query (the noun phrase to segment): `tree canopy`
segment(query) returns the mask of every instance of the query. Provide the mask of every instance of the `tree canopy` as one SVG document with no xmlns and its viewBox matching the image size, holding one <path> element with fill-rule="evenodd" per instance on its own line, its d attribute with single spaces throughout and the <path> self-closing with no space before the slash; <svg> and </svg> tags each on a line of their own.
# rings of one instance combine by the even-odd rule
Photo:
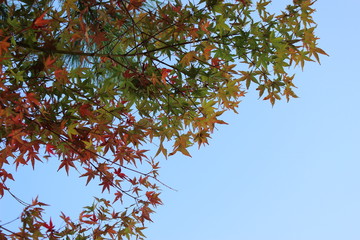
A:
<svg viewBox="0 0 360 240">
<path fill-rule="evenodd" d="M 0 238 L 36 239 L 40 238 L 89 239 L 145 239 L 143 231 L 155 208 L 162 203 L 159 196 L 161 189 L 168 186 L 158 178 L 159 158 L 179 154 L 190 156 L 189 147 L 206 145 L 217 124 L 226 124 L 220 117 L 226 110 L 235 111 L 248 89 L 257 90 L 261 98 L 273 104 L 282 98 L 288 99 L 296 97 L 291 69 L 295 65 L 303 68 L 306 61 L 319 61 L 319 54 L 327 54 L 316 45 L 318 39 L 315 35 L 316 24 L 313 19 L 315 0 L 295 0 L 280 12 L 275 13 L 268 10 L 272 1 L 230 0 L 173 1 L 137 0 L 0 0 L 0 196 L 10 194 L 20 201 L 12 192 L 10 181 L 16 181 L 13 173 L 6 169 L 11 165 L 22 167 L 30 164 L 34 169 L 42 161 L 59 161 L 58 170 L 73 174 L 78 174 L 89 182 L 97 182 L 106 191 L 112 194 L 112 199 L 96 198 L 94 204 L 83 209 L 77 219 L 72 219 L 63 213 L 60 217 L 64 223 L 60 227 L 42 217 L 46 204 L 35 198 L 31 204 L 24 203 L 24 209 L 19 218 L 21 222 L 19 229 L 10 229 L 0 223 Z M 146 146 L 149 142 L 157 146 L 156 154 L 150 155 Z"/>
</svg>

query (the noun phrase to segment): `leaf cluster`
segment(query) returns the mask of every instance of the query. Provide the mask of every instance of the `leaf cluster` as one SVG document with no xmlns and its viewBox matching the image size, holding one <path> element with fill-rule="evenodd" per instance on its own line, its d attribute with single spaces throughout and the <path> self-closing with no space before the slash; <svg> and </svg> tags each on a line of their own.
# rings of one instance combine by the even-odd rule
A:
<svg viewBox="0 0 360 240">
<path fill-rule="evenodd" d="M 64 170 L 68 174 L 74 170 L 86 179 L 86 184 L 98 182 L 102 189 L 112 194 L 113 200 L 97 198 L 92 206 L 85 207 L 77 220 L 72 220 L 64 214 L 60 217 L 65 224 L 64 228 L 56 228 L 51 220 L 46 222 L 42 217 L 44 205 L 37 200 L 26 206 L 20 218 L 22 225 L 17 233 L 0 225 L 0 237 L 27 238 L 106 239 L 143 238 L 144 223 L 150 221 L 153 208 L 163 203 L 159 197 L 160 186 L 167 186 L 158 179 L 159 164 L 154 158 L 160 154 L 166 157 L 179 153 L 190 157 L 189 147 L 205 145 L 218 124 L 226 124 L 220 117 L 226 110 L 235 111 L 247 89 L 255 85 L 260 97 L 272 104 L 284 97 L 288 100 L 295 97 L 294 75 L 290 74 L 290 68 L 298 65 L 303 68 L 306 61 L 319 61 L 319 55 L 327 53 L 317 46 L 316 25 L 312 17 L 314 10 L 312 0 L 295 1 L 280 13 L 269 13 L 268 6 L 273 1 L 204 1 L 184 4 L 178 0 L 166 3 L 149 0 L 104 1 L 64 0 L 60 1 L 38 0 L 2 0 L 0 7 L 0 196 L 11 192 L 7 184 L 8 180 L 15 180 L 12 174 L 6 170 L 6 166 L 13 164 L 16 168 L 31 164 L 33 168 L 42 160 L 59 161 L 59 170 Z M 151 156 L 145 146 L 149 143 L 157 143 L 157 153 Z M 145 163 L 147 171 L 141 171 L 137 168 Z M 122 211 L 115 207 L 115 203 L 123 206 Z"/>
</svg>

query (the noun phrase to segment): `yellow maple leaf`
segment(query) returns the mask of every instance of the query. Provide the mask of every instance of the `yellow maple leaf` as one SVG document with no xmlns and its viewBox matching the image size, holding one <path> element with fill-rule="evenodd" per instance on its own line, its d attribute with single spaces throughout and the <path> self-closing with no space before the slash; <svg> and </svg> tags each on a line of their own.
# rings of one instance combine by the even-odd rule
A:
<svg viewBox="0 0 360 240">
<path fill-rule="evenodd" d="M 180 61 L 179 63 L 184 66 L 188 66 L 190 63 L 190 62 L 194 61 L 196 57 L 196 53 L 198 52 L 194 51 L 191 51 L 187 53 L 186 53 Z"/>
</svg>

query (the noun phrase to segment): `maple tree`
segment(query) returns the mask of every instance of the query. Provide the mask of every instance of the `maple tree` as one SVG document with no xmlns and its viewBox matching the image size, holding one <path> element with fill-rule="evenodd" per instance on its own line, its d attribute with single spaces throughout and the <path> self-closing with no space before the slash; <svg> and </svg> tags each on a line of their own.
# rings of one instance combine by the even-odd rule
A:
<svg viewBox="0 0 360 240">
<path fill-rule="evenodd" d="M 159 155 L 167 157 L 179 153 L 190 156 L 189 147 L 205 145 L 217 124 L 226 124 L 219 118 L 227 110 L 235 111 L 247 89 L 254 85 L 260 96 L 272 104 L 284 97 L 288 100 L 296 96 L 290 68 L 298 65 L 303 67 L 306 61 L 319 61 L 319 54 L 326 54 L 317 44 L 315 33 L 316 24 L 313 20 L 313 0 L 295 0 L 279 13 L 270 13 L 268 7 L 272 1 L 261 0 L 256 2 L 251 0 L 182 2 L 178 0 L 164 3 L 153 0 L 0 0 L 0 180 L 0 196 L 10 194 L 20 201 L 12 192 L 8 182 L 16 179 L 6 166 L 14 165 L 18 168 L 29 164 L 36 170 L 36 165 L 45 160 L 59 161 L 59 170 L 68 173 L 73 169 L 77 169 L 87 182 L 98 181 L 103 190 L 112 194 L 112 199 L 96 198 L 93 205 L 85 207 L 76 220 L 64 214 L 60 216 L 63 222 L 61 227 L 43 218 L 45 204 L 35 198 L 31 204 L 26 204 L 20 217 L 21 225 L 17 230 L 8 229 L 6 225 L 0 225 L 0 238 L 27 239 L 49 238 L 84 239 L 116 239 L 145 238 L 143 231 L 156 206 L 162 204 L 159 194 L 162 187 L 168 187 L 158 179 Z M 151 155 L 145 147 L 150 141 L 157 146 L 157 154 Z M 144 172 L 139 170 L 138 165 L 148 165 L 149 171 Z"/>
</svg>

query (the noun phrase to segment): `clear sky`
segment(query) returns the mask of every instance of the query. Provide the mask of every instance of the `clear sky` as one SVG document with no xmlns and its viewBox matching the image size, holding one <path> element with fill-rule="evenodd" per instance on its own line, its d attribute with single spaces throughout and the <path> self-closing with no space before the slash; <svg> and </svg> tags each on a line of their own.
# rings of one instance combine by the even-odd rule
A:
<svg viewBox="0 0 360 240">
<path fill-rule="evenodd" d="M 329 53 L 330 57 L 321 57 L 322 64 L 307 64 L 303 72 L 298 68 L 295 83 L 298 87 L 296 94 L 301 97 L 287 102 L 279 102 L 273 107 L 267 102 L 257 99 L 257 94 L 250 92 L 240 105 L 239 114 L 226 114 L 225 119 L 230 125 L 219 126 L 208 146 L 199 150 L 192 148 L 192 158 L 176 156 L 162 162 L 161 179 L 169 185 L 177 189 L 177 192 L 167 189 L 161 194 L 164 205 L 158 208 L 146 233 L 150 240 L 231 240 L 235 239 L 248 240 L 360 240 L 360 114 L 359 101 L 360 78 L 358 74 L 360 67 L 360 49 L 358 44 L 360 37 L 360 2 L 355 0 L 319 0 L 315 5 L 317 12 L 314 19 L 318 24 L 317 33 L 321 47 Z M 28 201 L 38 192 L 40 199 L 53 205 L 51 211 L 58 213 L 59 209 L 65 212 L 79 211 L 82 206 L 89 203 L 87 196 L 96 195 L 98 187 L 83 188 L 84 181 L 66 177 L 64 172 L 56 173 L 56 167 L 50 169 L 48 164 L 40 165 L 38 171 L 32 172 L 27 169 L 19 169 L 17 185 L 13 185 L 14 193 Z M 6 196 L 0 203 L 0 217 L 4 222 L 14 219 L 18 214 L 13 210 L 22 207 Z M 287 0 L 274 0 L 275 4 L 290 2 Z"/>
</svg>

